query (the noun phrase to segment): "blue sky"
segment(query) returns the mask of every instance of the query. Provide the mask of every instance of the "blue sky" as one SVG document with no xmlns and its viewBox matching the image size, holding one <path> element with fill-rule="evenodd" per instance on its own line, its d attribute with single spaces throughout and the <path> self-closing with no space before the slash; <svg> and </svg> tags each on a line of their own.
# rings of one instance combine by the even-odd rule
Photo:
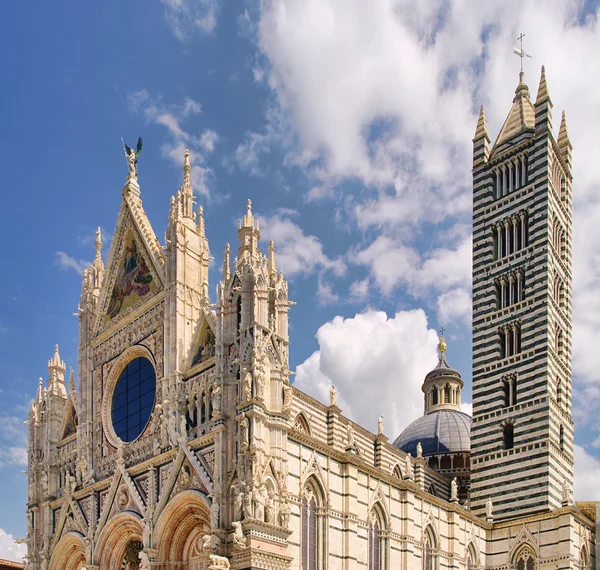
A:
<svg viewBox="0 0 600 570">
<path fill-rule="evenodd" d="M 0 159 L 4 204 L 0 212 L 3 275 L 0 299 L 0 419 L 4 427 L 0 435 L 0 557 L 7 552 L 5 532 L 20 537 L 25 531 L 24 420 L 39 377 L 47 378 L 46 364 L 56 342 L 67 365 L 77 367 L 77 311 L 82 269 L 93 259 L 95 227 L 103 228 L 106 258 L 127 171 L 120 136 L 132 146 L 140 135 L 145 143 L 138 170 L 144 206 L 159 240 L 163 241 L 170 197 L 181 185 L 183 149 L 191 148 L 196 196 L 205 211 L 207 232 L 213 257 L 210 288 L 213 296 L 226 242 L 236 242 L 236 223 L 250 197 L 265 239 L 273 238 L 296 305 L 290 313 L 291 361 L 299 385 L 316 396 L 325 396 L 329 381 L 336 382 L 344 411 L 373 429 L 378 414 L 383 412 L 390 439 L 421 412 L 421 378 L 435 364 L 436 329 L 447 327 L 449 362 L 462 373 L 467 385 L 464 399 L 470 402 L 470 147 L 480 103 L 484 102 L 492 139 L 509 110 L 520 64 L 511 53 L 518 32 L 526 31 L 526 48 L 535 58 L 526 62 L 526 79 L 535 97 L 541 63 L 545 63 L 557 129 L 561 110 L 566 109 L 575 158 L 575 279 L 574 416 L 577 423 L 579 498 L 591 498 L 600 452 L 600 433 L 592 412 L 600 401 L 596 340 L 600 332 L 600 253 L 597 143 L 591 126 L 600 122 L 600 64 L 588 56 L 600 47 L 596 2 L 530 0 L 492 5 L 448 0 L 423 4 L 400 0 L 369 3 L 358 0 L 253 1 L 181 0 L 79 3 L 5 2 L 0 5 L 0 51 L 4 87 L 0 92 Z"/>
</svg>

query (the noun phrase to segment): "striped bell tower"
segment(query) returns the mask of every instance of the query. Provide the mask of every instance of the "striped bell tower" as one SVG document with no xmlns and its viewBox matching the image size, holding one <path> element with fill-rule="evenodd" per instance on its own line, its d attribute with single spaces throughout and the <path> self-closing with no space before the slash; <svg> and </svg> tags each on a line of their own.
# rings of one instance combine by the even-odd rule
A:
<svg viewBox="0 0 600 570">
<path fill-rule="evenodd" d="M 471 508 L 477 514 L 485 513 L 486 501 L 491 500 L 495 520 L 558 508 L 570 497 L 573 481 L 574 429 L 571 415 L 572 279 L 572 198 L 571 149 L 564 112 L 556 139 L 552 129 L 552 105 L 543 66 L 537 96 L 533 104 L 522 70 L 510 112 L 491 148 L 482 106 L 473 142 L 473 414 L 471 436 Z"/>
</svg>

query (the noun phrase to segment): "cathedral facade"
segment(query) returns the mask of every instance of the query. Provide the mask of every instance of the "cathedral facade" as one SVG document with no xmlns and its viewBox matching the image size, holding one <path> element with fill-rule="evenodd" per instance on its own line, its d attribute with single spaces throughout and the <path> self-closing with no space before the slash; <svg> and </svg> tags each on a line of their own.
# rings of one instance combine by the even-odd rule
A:
<svg viewBox="0 0 600 570">
<path fill-rule="evenodd" d="M 194 209 L 188 153 L 185 157 L 183 185 L 172 199 L 164 244 L 160 244 L 144 212 L 133 152 L 114 235 L 105 266 L 99 232 L 94 263 L 85 271 L 79 309 L 78 385 L 56 348 L 29 414 L 28 568 L 32 570 L 199 570 L 219 568 L 281 570 L 591 569 L 595 567 L 595 521 L 573 503 L 573 422 L 571 416 L 571 149 L 564 114 L 557 139 L 553 136 L 551 102 L 543 71 L 535 103 L 521 75 L 509 115 L 492 147 L 482 107 L 473 142 L 473 419 L 460 411 L 462 378 L 447 362 L 445 340 L 440 340 L 438 365 L 423 379 L 424 415 L 391 441 L 381 418 L 374 434 L 342 415 L 334 385 L 328 402 L 319 402 L 290 383 L 287 280 L 277 266 L 273 241 L 264 255 L 258 247 L 260 232 L 249 201 L 239 225 L 237 254 L 226 244 L 221 278 L 211 301 L 208 280 L 209 252 L 203 209 Z"/>
</svg>

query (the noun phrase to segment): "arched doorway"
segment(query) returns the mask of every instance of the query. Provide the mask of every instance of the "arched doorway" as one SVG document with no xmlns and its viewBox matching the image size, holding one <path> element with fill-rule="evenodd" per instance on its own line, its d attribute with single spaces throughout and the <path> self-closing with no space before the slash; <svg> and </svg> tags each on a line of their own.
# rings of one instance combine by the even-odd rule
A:
<svg viewBox="0 0 600 570">
<path fill-rule="evenodd" d="M 77 532 L 67 532 L 60 540 L 53 551 L 49 566 L 50 570 L 79 570 L 84 567 L 86 562 L 85 553 L 85 544 L 83 535 Z"/>
<path fill-rule="evenodd" d="M 135 512 L 123 512 L 110 519 L 100 534 L 97 544 L 95 554 L 96 562 L 102 570 L 139 570 L 139 560 L 137 556 L 142 547 L 142 530 L 141 517 Z"/>
<path fill-rule="evenodd" d="M 160 568 L 167 568 L 179 569 L 181 563 L 192 561 L 201 557 L 202 536 L 210 532 L 210 508 L 207 501 L 199 491 L 193 490 L 188 490 L 180 493 L 170 500 L 161 513 L 156 523 L 153 536 L 155 547 L 157 551 L 157 561 L 161 563 Z"/>
</svg>

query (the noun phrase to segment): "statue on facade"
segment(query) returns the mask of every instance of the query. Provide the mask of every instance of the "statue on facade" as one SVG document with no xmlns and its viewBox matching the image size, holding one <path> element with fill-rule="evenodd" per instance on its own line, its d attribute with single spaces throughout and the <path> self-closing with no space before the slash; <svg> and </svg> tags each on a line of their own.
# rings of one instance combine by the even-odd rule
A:
<svg viewBox="0 0 600 570">
<path fill-rule="evenodd" d="M 211 397 L 212 399 L 212 404 L 213 410 L 212 419 L 215 419 L 219 417 L 221 412 L 221 387 L 217 384 L 215 384 L 212 389 Z"/>
<path fill-rule="evenodd" d="M 151 526 L 149 520 L 150 517 L 147 518 L 143 518 L 142 520 L 143 528 L 143 543 L 145 548 L 150 548 L 151 546 Z"/>
<path fill-rule="evenodd" d="M 418 458 L 422 458 L 422 454 L 423 450 L 421 443 L 422 442 L 418 442 L 417 444 L 416 451 L 417 455 L 415 456 Z"/>
<path fill-rule="evenodd" d="M 348 421 L 347 428 L 347 448 L 355 448 L 356 446 L 354 434 L 354 431 L 351 423 L 349 422 Z"/>
<path fill-rule="evenodd" d="M 228 570 L 230 567 L 230 563 L 228 558 L 216 555 L 212 554 L 214 555 L 209 555 L 210 563 L 208 570 Z"/>
<path fill-rule="evenodd" d="M 279 516 L 280 522 L 280 526 L 287 528 L 289 527 L 289 523 L 291 511 L 290 507 L 288 503 L 287 498 L 284 498 L 281 503 L 280 508 Z"/>
<path fill-rule="evenodd" d="M 414 474 L 413 465 L 411 459 L 411 455 L 412 454 L 408 453 L 405 458 L 405 468 L 406 478 L 410 480 L 414 480 Z"/>
<path fill-rule="evenodd" d="M 206 534 L 202 536 L 202 551 L 214 552 L 218 547 L 221 543 L 221 541 L 217 535 L 211 534 Z"/>
<path fill-rule="evenodd" d="M 571 493 L 571 489 L 569 483 L 565 478 L 562 485 L 562 506 L 566 506 L 572 503 Z"/>
<path fill-rule="evenodd" d="M 238 548 L 242 548 L 246 546 L 246 542 L 242 527 L 242 523 L 239 521 L 232 522 L 232 526 L 234 530 L 230 535 L 233 546 Z"/>
<path fill-rule="evenodd" d="M 254 518 L 253 510 L 252 505 L 253 503 L 252 498 L 253 492 L 249 489 L 247 489 L 243 497 L 243 510 L 245 518 Z"/>
<path fill-rule="evenodd" d="M 378 435 L 384 435 L 384 427 L 383 416 L 379 416 L 378 421 Z"/>
<path fill-rule="evenodd" d="M 243 377 L 243 385 L 244 401 L 250 400 L 252 397 L 252 375 L 248 369 L 244 367 L 241 372 L 241 376 Z"/>
<path fill-rule="evenodd" d="M 265 505 L 268 498 L 267 488 L 262 483 L 254 494 L 254 518 L 260 521 L 265 522 Z"/>
<path fill-rule="evenodd" d="M 457 502 L 458 500 L 458 488 L 457 479 L 458 478 L 454 477 L 451 482 L 451 490 L 450 501 L 453 502 Z"/>
<path fill-rule="evenodd" d="M 257 361 L 255 378 L 256 384 L 256 397 L 260 399 L 264 399 L 264 393 L 266 378 L 264 364 L 259 359 L 258 363 Z"/>
<path fill-rule="evenodd" d="M 142 151 L 142 139 L 143 138 L 139 137 L 137 143 L 136 149 L 135 151 L 123 142 L 124 152 L 126 157 L 128 161 L 129 173 L 130 177 L 137 177 L 137 165 L 138 159 Z"/>
<path fill-rule="evenodd" d="M 149 558 L 147 554 L 143 550 L 138 553 L 138 556 L 140 560 L 139 566 L 139 570 L 151 570 L 151 566 Z"/>
<path fill-rule="evenodd" d="M 330 406 L 336 406 L 337 404 L 337 391 L 334 384 L 332 384 L 330 388 Z"/>
<path fill-rule="evenodd" d="M 276 523 L 275 522 L 275 512 L 274 495 L 272 491 L 270 491 L 265 501 L 265 522 L 272 524 Z"/>
<path fill-rule="evenodd" d="M 219 529 L 219 522 L 220 508 L 217 499 L 216 495 L 210 495 L 211 500 L 210 517 L 211 529 Z"/>
<path fill-rule="evenodd" d="M 293 391 L 291 386 L 289 385 L 289 381 L 285 378 L 283 388 L 283 399 L 282 412 L 285 412 L 289 411 L 291 407 Z"/>
<path fill-rule="evenodd" d="M 493 505 L 492 501 L 490 497 L 488 497 L 485 507 L 486 511 L 486 519 L 489 520 L 493 520 Z"/>
<path fill-rule="evenodd" d="M 232 487 L 233 495 L 233 519 L 236 521 L 240 521 L 242 517 L 243 511 L 243 507 L 244 493 L 242 489 L 242 485 L 238 483 Z"/>
<path fill-rule="evenodd" d="M 246 415 L 243 412 L 240 419 L 240 448 L 242 452 L 246 451 L 249 443 L 249 421 Z"/>
</svg>

